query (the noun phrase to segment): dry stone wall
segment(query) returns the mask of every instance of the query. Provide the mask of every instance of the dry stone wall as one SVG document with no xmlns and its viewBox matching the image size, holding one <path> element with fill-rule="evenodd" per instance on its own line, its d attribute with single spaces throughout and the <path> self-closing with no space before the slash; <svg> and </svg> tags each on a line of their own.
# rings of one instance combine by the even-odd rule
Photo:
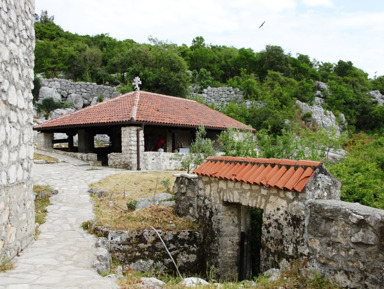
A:
<svg viewBox="0 0 384 289">
<path fill-rule="evenodd" d="M 126 267 L 136 271 L 147 272 L 151 271 L 162 272 L 169 272 L 176 273 L 175 267 L 162 242 L 155 231 L 145 229 L 133 231 L 113 230 L 104 227 L 94 226 L 93 229 L 97 235 L 102 236 L 107 243 L 106 247 L 114 259 Z M 172 256 L 178 266 L 179 270 L 185 274 L 195 274 L 200 272 L 202 256 L 201 244 L 202 242 L 202 234 L 198 232 L 186 230 L 180 231 L 166 231 L 158 230 L 160 235 Z"/>
<path fill-rule="evenodd" d="M 381 210 L 356 204 L 332 200 L 317 200 L 308 202 L 307 207 L 308 209 L 307 238 L 310 259 L 309 262 L 311 269 L 315 270 L 322 275 L 339 284 L 343 287 L 354 288 L 383 288 L 384 278 L 384 210 Z"/>
<path fill-rule="evenodd" d="M 240 89 L 229 87 L 221 87 L 215 88 L 207 87 L 209 88 L 203 90 L 203 92 L 199 94 L 197 93 L 191 93 L 191 98 L 198 98 L 202 97 L 205 103 L 210 104 L 212 104 L 217 107 L 224 106 L 228 105 L 232 100 L 236 103 L 242 103 L 244 102 L 243 98 L 242 93 Z"/>
<path fill-rule="evenodd" d="M 69 80 L 63 79 L 59 79 L 56 78 L 52 79 L 41 79 L 41 88 L 39 92 L 39 101 L 43 100 L 42 99 L 51 97 L 57 102 L 73 102 L 76 109 L 80 109 L 81 108 L 97 102 L 97 98 L 101 95 L 106 99 L 112 98 L 118 96 L 120 93 L 117 92 L 115 87 L 113 87 L 102 85 L 98 85 L 94 83 L 82 82 L 73 82 Z"/>
<path fill-rule="evenodd" d="M 33 155 L 33 142 L 32 124 L 33 112 L 31 91 L 33 83 L 34 49 L 34 0 L 22 0 L 18 1 L 8 0 L 0 0 L 0 16 L 1 20 L 0 29 L 0 122 L 0 258 L 12 258 L 32 241 L 34 236 L 34 199 L 32 190 L 31 171 Z"/>
</svg>

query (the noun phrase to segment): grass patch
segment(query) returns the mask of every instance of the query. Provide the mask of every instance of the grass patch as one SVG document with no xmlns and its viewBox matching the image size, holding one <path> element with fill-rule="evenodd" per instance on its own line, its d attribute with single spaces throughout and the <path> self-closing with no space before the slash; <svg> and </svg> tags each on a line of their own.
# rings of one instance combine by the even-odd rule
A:
<svg viewBox="0 0 384 289">
<path fill-rule="evenodd" d="M 211 285 L 204 285 L 193 287 L 195 288 L 208 289 L 214 289 L 218 288 L 225 289 L 251 288 L 266 289 L 340 289 L 341 287 L 333 284 L 329 281 L 316 274 L 311 278 L 309 278 L 305 275 L 306 270 L 299 266 L 297 266 L 298 262 L 292 262 L 292 270 L 288 270 L 282 273 L 279 279 L 272 281 L 262 275 L 252 280 L 247 280 L 239 282 L 224 282 L 217 285 L 217 281 L 211 280 Z M 118 283 L 121 289 L 136 288 L 141 288 L 142 284 L 140 280 L 141 277 L 154 277 L 166 283 L 162 288 L 167 289 L 182 289 L 187 287 L 180 285 L 181 278 L 166 274 L 159 275 L 147 273 L 141 273 L 129 270 L 124 273 L 124 278 L 119 279 Z"/>
<path fill-rule="evenodd" d="M 12 270 L 14 268 L 14 264 L 13 263 L 10 259 L 3 257 L 0 263 L 0 272 L 4 272 L 10 270 Z"/>
<path fill-rule="evenodd" d="M 128 212 L 129 203 L 133 209 L 137 199 L 150 197 L 156 194 L 170 191 L 176 179 L 173 177 L 174 171 L 164 171 L 160 172 L 123 173 L 109 176 L 90 186 L 110 192 L 110 196 L 99 199 L 93 195 L 94 205 L 94 209 L 97 223 L 118 230 L 136 230 L 145 228 L 149 228 L 148 224 L 158 229 L 179 231 L 182 230 L 198 230 L 198 225 L 186 219 L 176 216 L 173 209 L 165 206 L 158 205 L 154 205 L 147 208 Z"/>
<path fill-rule="evenodd" d="M 50 196 L 48 195 L 41 198 L 38 197 L 42 192 L 53 189 L 49 186 L 34 185 L 33 187 L 33 191 L 36 195 L 35 202 L 35 224 L 38 224 L 38 226 L 35 226 L 35 238 L 36 240 L 40 232 L 39 231 L 39 226 L 45 222 L 45 220 L 47 213 L 48 213 L 46 208 L 50 205 L 50 199 L 49 201 Z"/>
<path fill-rule="evenodd" d="M 56 158 L 44 155 L 38 153 L 34 153 L 34 160 L 43 160 L 47 162 L 48 163 L 56 163 L 60 161 Z"/>
</svg>

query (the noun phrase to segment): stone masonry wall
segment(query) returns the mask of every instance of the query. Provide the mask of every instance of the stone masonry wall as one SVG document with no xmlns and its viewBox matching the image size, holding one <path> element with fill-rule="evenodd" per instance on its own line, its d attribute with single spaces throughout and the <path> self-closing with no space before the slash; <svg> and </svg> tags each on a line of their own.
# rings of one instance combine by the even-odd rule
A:
<svg viewBox="0 0 384 289">
<path fill-rule="evenodd" d="M 310 257 L 309 262 L 310 268 L 315 270 L 322 275 L 339 284 L 343 287 L 354 288 L 383 288 L 384 280 L 384 210 L 381 210 L 356 204 L 339 201 L 329 200 L 312 200 L 307 203 L 308 213 L 307 236 L 309 252 Z"/>
<path fill-rule="evenodd" d="M 196 93 L 191 93 L 191 97 L 193 98 L 198 97 L 202 97 L 205 103 L 209 104 L 213 104 L 216 106 L 224 106 L 228 105 L 231 101 L 238 102 L 243 99 L 242 92 L 238 89 L 234 89 L 231 87 L 221 87 L 215 88 L 207 87 L 209 88 L 202 90 L 204 91 L 200 94 Z"/>
<path fill-rule="evenodd" d="M 94 103 L 96 103 L 97 99 L 100 95 L 104 95 L 105 99 L 113 98 L 121 94 L 117 92 L 115 87 L 113 87 L 102 85 L 98 85 L 94 83 L 80 82 L 73 82 L 69 80 L 63 79 L 59 79 L 55 78 L 53 79 L 41 79 L 41 88 L 39 94 L 39 100 L 46 98 L 51 97 L 58 102 L 73 102 L 76 108 L 79 109 Z"/>
<path fill-rule="evenodd" d="M 247 220 L 242 218 L 242 212 L 247 207 L 259 208 L 263 210 L 261 265 L 263 271 L 273 268 L 287 266 L 289 261 L 301 256 L 305 257 L 307 253 L 304 237 L 305 208 L 302 196 L 296 193 L 274 189 L 270 189 L 253 185 L 205 177 L 194 178 L 190 175 L 178 175 L 174 187 L 176 206 L 176 212 L 181 216 L 199 220 L 202 224 L 205 243 L 205 255 L 209 264 L 213 265 L 218 278 L 229 278 L 236 279 L 239 271 L 239 246 L 241 230 L 246 226 Z"/>
<path fill-rule="evenodd" d="M 31 171 L 33 155 L 32 128 L 33 109 L 31 92 L 33 81 L 34 51 L 34 0 L 22 0 L 18 1 L 8 0 L 0 0 L 0 16 L 1 20 L 0 29 L 0 116 L 0 258 L 12 258 L 32 241 L 34 236 L 34 200 L 31 179 Z"/>
<path fill-rule="evenodd" d="M 122 153 L 112 153 L 108 155 L 108 167 L 122 168 L 130 170 L 137 170 L 137 130 L 140 129 L 140 157 L 143 158 L 144 148 L 144 134 L 143 130 L 139 127 L 133 126 L 129 126 L 125 127 L 121 127 L 121 131 Z"/>
<path fill-rule="evenodd" d="M 298 259 L 307 264 L 309 273 L 317 272 L 322 276 L 346 288 L 381 288 L 384 283 L 384 210 L 364 206 L 340 201 L 337 186 L 334 179 L 328 179 L 328 175 L 320 170 L 310 179 L 302 194 L 212 178 L 181 174 L 177 175 L 173 190 L 175 194 L 176 210 L 178 215 L 202 222 L 204 255 L 205 261 L 214 266 L 218 277 L 236 277 L 239 261 L 239 234 L 244 228 L 244 220 L 241 215 L 244 206 L 263 209 L 261 264 L 262 271 L 272 268 L 289 268 L 289 262 Z"/>
<path fill-rule="evenodd" d="M 113 230 L 103 227 L 95 226 L 93 229 L 97 235 L 104 237 L 108 240 L 108 249 L 114 259 L 118 261 L 125 266 L 136 271 L 142 271 L 171 272 L 175 273 L 176 271 L 173 263 L 160 239 L 157 235 L 155 231 L 146 229 L 134 231 L 119 231 Z M 184 274 L 196 274 L 200 272 L 202 260 L 202 252 L 201 247 L 202 237 L 201 233 L 187 230 L 179 231 L 161 231 L 160 229 L 159 233 L 166 245 L 177 265 L 180 271 Z"/>
</svg>

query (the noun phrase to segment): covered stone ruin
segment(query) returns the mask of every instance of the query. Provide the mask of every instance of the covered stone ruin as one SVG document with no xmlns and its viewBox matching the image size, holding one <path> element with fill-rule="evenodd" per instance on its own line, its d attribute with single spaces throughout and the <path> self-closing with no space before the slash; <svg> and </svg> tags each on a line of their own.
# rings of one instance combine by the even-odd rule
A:
<svg viewBox="0 0 384 289">
<path fill-rule="evenodd" d="M 351 204 L 339 201 L 341 183 L 330 174 L 321 162 L 272 159 L 263 159 L 228 157 L 210 157 L 194 171 L 194 175 L 181 174 L 177 176 L 174 188 L 177 213 L 181 216 L 188 217 L 201 223 L 203 236 L 203 248 L 205 259 L 202 263 L 208 266 L 201 271 L 205 272 L 212 268 L 217 278 L 238 280 L 249 279 L 271 268 L 287 269 L 293 261 L 298 260 L 307 266 L 308 272 L 316 272 L 345 287 L 356 287 L 379 288 L 377 284 L 383 284 L 383 274 L 378 274 L 379 267 L 384 268 L 384 255 L 382 250 L 384 242 L 384 211 L 357 205 L 351 210 Z M 366 251 L 367 247 L 377 255 L 368 257 Z M 369 233 L 370 238 L 364 239 L 364 232 Z M 367 216 L 368 211 L 374 211 L 373 216 Z M 338 219 L 338 211 L 343 221 Z"/>
</svg>

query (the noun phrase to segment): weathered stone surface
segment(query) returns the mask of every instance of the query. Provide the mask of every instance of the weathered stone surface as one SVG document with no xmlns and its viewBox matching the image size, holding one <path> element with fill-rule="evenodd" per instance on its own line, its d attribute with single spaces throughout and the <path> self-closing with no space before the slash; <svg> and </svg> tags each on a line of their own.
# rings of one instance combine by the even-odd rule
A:
<svg viewBox="0 0 384 289">
<path fill-rule="evenodd" d="M 164 282 L 160 280 L 153 277 L 142 277 L 141 279 L 140 277 L 141 284 L 142 282 L 141 287 L 143 288 L 158 289 L 162 288 L 165 284 Z"/>
<path fill-rule="evenodd" d="M 200 286 L 209 285 L 211 284 L 203 279 L 195 277 L 188 277 L 190 278 L 185 278 L 179 283 L 181 286 L 190 287 L 195 287 Z"/>
<path fill-rule="evenodd" d="M 309 253 L 309 267 L 316 269 L 317 272 L 335 282 L 339 282 L 343 287 L 358 288 L 380 288 L 384 282 L 383 271 L 377 270 L 384 267 L 383 238 L 381 231 L 384 230 L 384 210 L 375 209 L 357 204 L 350 203 L 334 200 L 311 200 L 307 202 L 308 210 L 308 215 L 307 236 Z"/>
<path fill-rule="evenodd" d="M 63 79 L 41 79 L 41 87 L 40 91 L 50 89 L 50 93 L 55 95 L 56 100 L 62 102 L 73 102 L 77 109 L 90 105 L 92 103 L 96 103 L 99 96 L 103 95 L 105 99 L 113 98 L 121 94 L 117 92 L 115 87 L 106 86 L 102 85 L 98 85 L 94 83 L 80 82 L 73 82 L 69 80 Z"/>
<path fill-rule="evenodd" d="M 34 29 L 33 25 L 34 19 L 34 0 L 16 1 L 8 1 L 0 0 L 0 16 L 1 20 L 0 29 L 0 116 L 0 260 L 13 258 L 20 252 L 33 240 L 35 227 L 34 220 L 34 196 L 32 191 L 31 172 L 33 161 L 33 146 L 32 119 L 33 115 L 31 90 L 33 86 L 34 47 Z"/>
<path fill-rule="evenodd" d="M 78 94 L 74 93 L 73 93 L 69 95 L 66 100 L 67 103 L 73 103 L 73 104 L 76 109 L 80 109 L 83 108 L 84 104 L 84 101 L 82 96 Z"/>
<path fill-rule="evenodd" d="M 60 116 L 76 111 L 75 110 L 74 108 L 67 108 L 65 109 L 57 109 L 51 112 L 48 118 L 49 119 L 53 119 Z"/>
<path fill-rule="evenodd" d="M 55 89 L 47 87 L 41 87 L 41 88 L 39 92 L 39 103 L 42 103 L 43 100 L 47 98 L 51 98 L 56 102 L 57 102 L 61 103 L 62 101 L 61 96 Z"/>
<path fill-rule="evenodd" d="M 146 229 L 134 231 L 117 231 L 102 227 L 97 226 L 93 226 L 95 233 L 104 236 L 109 242 L 109 250 L 113 258 L 118 260 L 122 264 L 134 270 L 145 272 L 147 271 L 166 272 L 175 272 L 176 269 L 163 244 L 155 231 Z M 187 273 L 198 273 L 202 267 L 202 250 L 201 245 L 203 240 L 200 232 L 186 231 L 161 231 L 160 229 L 159 233 L 166 244 L 172 256 L 177 262 L 180 271 Z"/>
<path fill-rule="evenodd" d="M 169 201 L 173 198 L 173 195 L 168 193 L 162 193 L 154 195 L 150 198 L 138 199 L 136 204 L 135 209 L 141 209 L 146 208 L 152 205 L 159 205 L 159 204 L 163 205 L 164 202 Z"/>
<path fill-rule="evenodd" d="M 91 194 L 92 194 L 96 195 L 98 198 L 102 198 L 110 196 L 110 192 L 108 192 L 108 191 L 96 188 L 91 188 L 87 191 Z"/>
<path fill-rule="evenodd" d="M 313 122 L 318 126 L 328 130 L 336 129 L 339 135 L 343 131 L 341 126 L 337 123 L 335 115 L 330 111 L 326 111 L 321 105 L 313 105 L 311 106 L 306 103 L 296 100 L 296 105 L 298 105 L 300 109 L 304 114 L 307 113 L 312 113 L 311 117 Z M 340 125 L 345 125 L 345 123 L 341 123 Z M 341 120 L 344 119 L 342 116 Z"/>
<path fill-rule="evenodd" d="M 381 94 L 379 90 L 377 90 L 373 91 L 369 92 L 369 93 L 376 102 L 377 100 L 378 105 L 383 106 L 384 104 L 384 95 Z"/>
</svg>

